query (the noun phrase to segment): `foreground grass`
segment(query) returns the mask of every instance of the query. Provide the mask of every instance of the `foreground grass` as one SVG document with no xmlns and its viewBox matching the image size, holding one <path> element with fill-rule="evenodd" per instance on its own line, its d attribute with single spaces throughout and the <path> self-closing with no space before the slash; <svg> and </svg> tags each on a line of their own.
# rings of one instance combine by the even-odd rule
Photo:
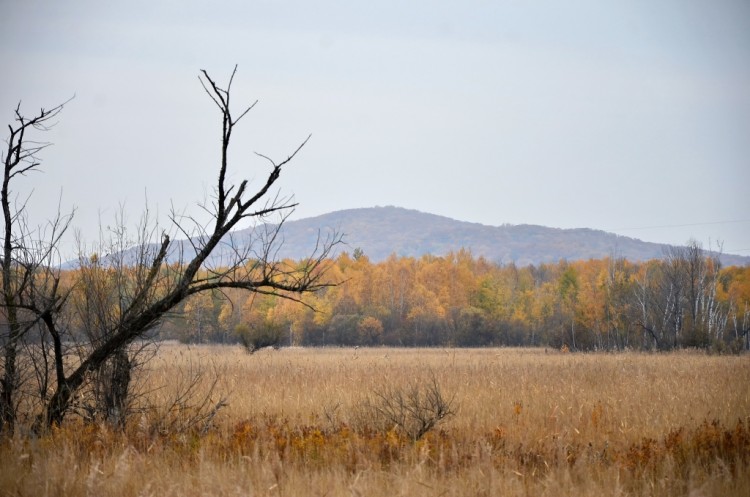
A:
<svg viewBox="0 0 750 497">
<path fill-rule="evenodd" d="M 689 353 L 662 355 L 633 354 L 560 354 L 538 349 L 421 350 L 404 349 L 291 349 L 262 351 L 251 356 L 235 347 L 162 347 L 141 387 L 152 404 L 174 405 L 175 390 L 185 389 L 200 363 L 207 373 L 194 388 L 198 397 L 207 392 L 213 378 L 219 380 L 204 411 L 210 414 L 225 395 L 229 404 L 199 422 L 189 423 L 190 405 L 171 411 L 149 410 L 137 415 L 123 433 L 101 425 L 85 425 L 74 420 L 38 440 L 17 437 L 0 445 L 0 495 L 46 496 L 121 495 L 270 495 L 453 495 L 615 495 L 692 496 L 750 495 L 750 361 L 748 357 L 723 357 Z M 415 443 L 395 428 L 383 427 L 362 404 L 374 393 L 429 382 L 433 377 L 457 407 L 457 414 Z"/>
</svg>

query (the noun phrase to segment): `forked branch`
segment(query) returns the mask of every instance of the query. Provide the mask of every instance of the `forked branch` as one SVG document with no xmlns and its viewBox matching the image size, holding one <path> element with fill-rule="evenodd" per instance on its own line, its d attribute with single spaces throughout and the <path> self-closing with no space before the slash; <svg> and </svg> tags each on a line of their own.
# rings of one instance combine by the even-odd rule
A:
<svg viewBox="0 0 750 497">
<path fill-rule="evenodd" d="M 103 334 L 104 339 L 94 347 L 51 397 L 45 420 L 47 425 L 60 422 L 68 409 L 74 393 L 81 388 L 88 373 L 96 370 L 116 353 L 155 326 L 162 318 L 190 295 L 208 291 L 237 288 L 260 294 L 271 294 L 301 302 L 300 295 L 329 286 L 322 278 L 325 268 L 324 261 L 341 238 L 338 234 L 334 234 L 316 247 L 315 251 L 302 265 L 290 265 L 274 260 L 285 213 L 295 206 L 290 197 L 284 198 L 269 196 L 271 190 L 280 177 L 283 167 L 291 161 L 308 141 L 309 136 L 285 159 L 278 163 L 265 156 L 257 154 L 271 163 L 271 170 L 255 192 L 251 192 L 248 180 L 243 180 L 237 185 L 227 184 L 228 152 L 234 128 L 241 119 L 254 107 L 254 103 L 240 112 L 239 117 L 233 118 L 230 106 L 232 85 L 236 71 L 235 67 L 224 90 L 204 70 L 199 78 L 204 89 L 221 113 L 222 137 L 218 177 L 212 227 L 196 224 L 192 230 L 185 224 L 194 221 L 190 216 L 171 216 L 176 230 L 186 235 L 197 231 L 198 237 L 188 237 L 195 251 L 189 260 L 167 266 L 167 257 L 172 243 L 169 236 L 164 235 L 159 249 L 151 261 L 139 260 L 138 264 L 149 265 L 150 269 L 136 286 L 139 290 L 133 296 L 122 301 L 123 308 Z M 260 255 L 252 260 L 252 270 L 245 270 L 252 249 L 234 250 L 235 256 L 224 269 L 213 271 L 207 269 L 210 256 L 220 244 L 232 239 L 230 233 L 243 220 L 250 218 L 263 225 L 267 216 L 274 213 L 282 213 L 282 221 L 272 228 L 271 236 L 260 240 L 261 247 L 253 252 Z"/>
</svg>

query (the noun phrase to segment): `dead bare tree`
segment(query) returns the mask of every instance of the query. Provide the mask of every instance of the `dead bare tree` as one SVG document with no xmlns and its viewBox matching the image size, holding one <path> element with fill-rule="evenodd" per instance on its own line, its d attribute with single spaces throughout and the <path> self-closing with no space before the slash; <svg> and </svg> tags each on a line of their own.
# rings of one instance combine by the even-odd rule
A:
<svg viewBox="0 0 750 497">
<path fill-rule="evenodd" d="M 67 102 L 50 109 L 42 109 L 30 119 L 23 114 L 19 103 L 14 112 L 14 123 L 8 126 L 9 134 L 2 155 L 4 171 L 0 201 L 3 217 L 3 251 L 0 266 L 2 273 L 2 302 L 0 306 L 5 322 L 5 328 L 0 335 L 3 344 L 2 365 L 2 378 L 0 382 L 0 432 L 13 432 L 17 415 L 18 393 L 21 387 L 21 375 L 18 367 L 19 353 L 25 336 L 35 327 L 43 326 L 52 338 L 56 353 L 60 346 L 59 335 L 54 316 L 65 303 L 66 296 L 60 287 L 60 273 L 55 268 L 59 266 L 57 248 L 61 238 L 68 228 L 72 215 L 63 215 L 59 209 L 47 225 L 35 228 L 30 225 L 26 208 L 29 198 L 20 198 L 12 192 L 11 185 L 27 174 L 38 171 L 40 164 L 39 154 L 51 143 L 36 140 L 33 135 L 50 129 Z M 63 371 L 57 369 L 56 373 L 59 378 Z"/>
<path fill-rule="evenodd" d="M 225 88 L 220 87 L 205 71 L 201 71 L 200 82 L 221 115 L 222 128 L 220 160 L 213 199 L 199 206 L 211 215 L 211 220 L 203 225 L 194 217 L 173 211 L 170 216 L 171 228 L 167 232 L 146 217 L 140 226 L 134 245 L 98 260 L 81 274 L 96 277 L 87 282 L 81 279 L 78 284 L 102 284 L 100 295 L 91 295 L 92 288 L 85 289 L 81 300 L 90 312 L 81 314 L 81 307 L 77 320 L 66 317 L 77 309 L 65 305 L 70 294 L 61 292 L 57 272 L 47 276 L 43 294 L 27 281 L 37 279 L 43 264 L 24 265 L 18 255 L 29 253 L 29 244 L 18 236 L 8 194 L 8 184 L 11 179 L 36 167 L 35 154 L 42 148 L 24 147 L 24 136 L 11 129 L 2 199 L 5 218 L 5 255 L 2 263 L 4 305 L 9 331 L 5 346 L 5 371 L 0 400 L 4 422 L 10 424 L 15 418 L 12 408 L 18 373 L 14 369 L 18 338 L 33 326 L 43 323 L 46 336 L 53 342 L 49 369 L 56 372 L 38 414 L 36 426 L 39 430 L 61 422 L 72 409 L 73 401 L 93 376 L 105 371 L 116 372 L 119 379 L 109 391 L 111 408 L 121 408 L 130 378 L 125 352 L 131 344 L 145 336 L 184 300 L 197 293 L 237 289 L 285 298 L 302 303 L 302 294 L 330 286 L 323 278 L 325 260 L 341 239 L 337 232 L 319 240 L 310 257 L 294 262 L 277 260 L 282 224 L 296 205 L 290 197 L 282 197 L 274 190 L 282 172 L 308 141 L 309 136 L 286 158 L 278 162 L 258 153 L 269 168 L 264 180 L 254 186 L 248 179 L 233 185 L 228 179 L 228 154 L 234 129 L 253 107 L 255 102 L 234 115 L 230 106 L 231 91 L 236 71 L 235 67 Z M 74 321 L 84 327 L 88 337 L 79 348 L 79 360 L 68 361 L 70 351 L 63 350 L 63 333 L 75 339 Z M 254 222 L 259 228 L 250 243 L 236 244 L 230 232 L 244 222 Z M 69 223 L 69 217 L 57 216 L 44 256 L 54 253 L 62 233 Z M 61 105 L 52 111 L 43 111 L 34 120 L 25 120 L 17 110 L 22 129 L 40 128 L 62 110 Z M 210 257 L 220 245 L 230 249 L 231 257 L 221 260 Z M 173 240 L 179 236 L 186 238 L 190 248 Z"/>
<path fill-rule="evenodd" d="M 189 240 L 195 253 L 190 259 L 167 265 L 173 238 L 163 232 L 161 243 L 143 254 L 142 261 L 148 260 L 151 264 L 137 264 L 130 286 L 129 298 L 123 301 L 116 323 L 111 326 L 106 335 L 56 389 L 47 406 L 44 421 L 48 426 L 62 421 L 69 408 L 72 396 L 84 383 L 88 374 L 96 370 L 123 348 L 150 330 L 169 312 L 189 296 L 202 292 L 238 288 L 261 294 L 268 294 L 299 301 L 301 295 L 330 285 L 323 280 L 323 262 L 341 238 L 336 234 L 319 243 L 312 255 L 302 262 L 292 264 L 274 259 L 280 243 L 279 234 L 283 222 L 296 204 L 271 192 L 285 166 L 296 157 L 309 138 L 305 139 L 287 158 L 278 162 L 259 154 L 271 166 L 264 182 L 252 190 L 248 179 L 234 185 L 227 182 L 228 153 L 234 128 L 255 104 L 245 107 L 235 118 L 230 107 L 231 89 L 236 72 L 236 66 L 225 88 L 221 88 L 203 69 L 200 80 L 205 91 L 220 111 L 222 123 L 220 164 L 213 203 L 202 207 L 211 213 L 212 221 L 207 225 L 202 225 L 194 218 L 173 213 L 171 219 L 176 230 Z M 254 246 L 234 247 L 232 259 L 217 266 L 210 264 L 209 257 L 221 243 L 232 244 L 230 231 L 243 221 L 252 220 L 271 227 L 267 220 L 276 213 L 281 218 Z"/>
</svg>

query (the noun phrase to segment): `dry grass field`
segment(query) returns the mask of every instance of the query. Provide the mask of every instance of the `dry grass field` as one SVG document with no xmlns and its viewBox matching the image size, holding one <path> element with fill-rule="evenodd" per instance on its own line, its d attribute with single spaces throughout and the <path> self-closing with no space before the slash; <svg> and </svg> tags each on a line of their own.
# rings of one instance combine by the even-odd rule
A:
<svg viewBox="0 0 750 497">
<path fill-rule="evenodd" d="M 139 385 L 141 403 L 155 407 L 134 415 L 123 432 L 100 425 L 85 425 L 73 419 L 41 439 L 17 437 L 0 444 L 0 496 L 7 496 L 439 496 L 604 496 L 750 496 L 750 356 L 711 356 L 698 353 L 648 354 L 570 354 L 540 349 L 306 349 L 263 350 L 250 356 L 238 347 L 163 345 Z M 380 418 L 377 407 L 400 392 L 428 392 L 433 380 L 455 413 L 417 440 Z M 215 387 L 204 406 L 197 405 L 215 379 Z M 179 397 L 192 385 L 191 396 Z M 197 370 L 205 374 L 195 382 Z M 224 397 L 227 405 L 217 409 Z"/>
</svg>

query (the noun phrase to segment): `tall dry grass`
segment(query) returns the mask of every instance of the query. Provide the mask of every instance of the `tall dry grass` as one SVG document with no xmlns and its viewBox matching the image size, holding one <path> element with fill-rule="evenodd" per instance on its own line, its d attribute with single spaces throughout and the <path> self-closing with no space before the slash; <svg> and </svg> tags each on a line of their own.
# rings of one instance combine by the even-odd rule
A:
<svg viewBox="0 0 750 497">
<path fill-rule="evenodd" d="M 72 420 L 49 435 L 34 439 L 15 437 L 0 446 L 0 495 L 57 496 L 110 495 L 348 495 L 512 495 L 694 495 L 750 495 L 750 358 L 682 352 L 665 355 L 635 354 L 567 354 L 541 349 L 300 349 L 264 350 L 250 356 L 237 347 L 201 346 L 165 346 L 150 364 L 141 390 L 152 405 L 171 404 L 200 364 L 206 373 L 195 387 L 198 398 L 207 392 L 215 374 L 218 380 L 204 409 L 212 415 L 191 426 L 163 422 L 171 414 L 152 409 L 135 416 L 123 434 L 101 426 L 85 426 Z M 434 377 L 447 397 L 454 396 L 457 414 L 415 443 L 394 429 L 382 428 L 363 405 L 376 392 L 426 383 Z M 190 415 L 190 403 L 171 416 Z M 215 412 L 210 411 L 226 396 L 229 404 Z"/>
</svg>

